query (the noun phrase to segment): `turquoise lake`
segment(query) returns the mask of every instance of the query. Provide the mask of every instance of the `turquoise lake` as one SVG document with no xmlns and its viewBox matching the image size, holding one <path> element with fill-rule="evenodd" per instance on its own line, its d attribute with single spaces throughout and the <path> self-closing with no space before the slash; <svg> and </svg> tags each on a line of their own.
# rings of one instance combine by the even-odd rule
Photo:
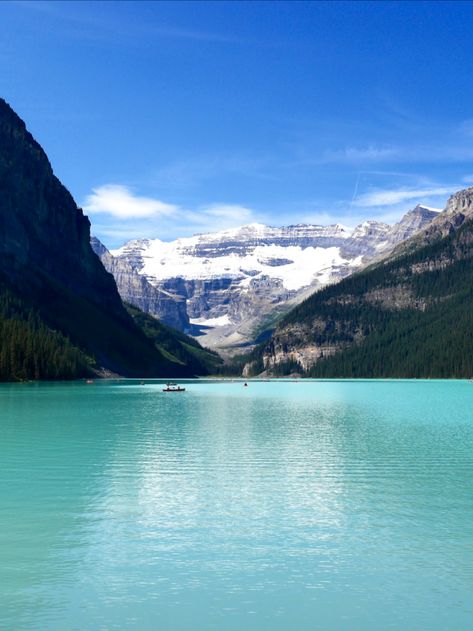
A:
<svg viewBox="0 0 473 631">
<path fill-rule="evenodd" d="M 163 394 L 161 382 L 124 380 L 117 382 L 0 385 L 0 629 L 59 629 L 222 630 L 278 631 L 283 630 L 468 630 L 473 628 L 473 383 L 465 381 L 308 381 L 238 382 L 187 381 L 185 393 Z"/>
</svg>

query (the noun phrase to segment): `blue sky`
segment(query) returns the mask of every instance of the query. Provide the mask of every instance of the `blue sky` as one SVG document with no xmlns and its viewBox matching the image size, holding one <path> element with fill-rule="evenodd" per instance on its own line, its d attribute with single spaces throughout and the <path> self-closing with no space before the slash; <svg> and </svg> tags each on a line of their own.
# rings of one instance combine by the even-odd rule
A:
<svg viewBox="0 0 473 631">
<path fill-rule="evenodd" d="M 23 118 L 50 158 L 56 173 L 90 216 L 94 232 L 110 247 L 135 237 L 170 238 L 257 221 L 278 225 L 301 222 L 354 224 L 369 217 L 392 221 L 419 202 L 441 208 L 451 192 L 473 184 L 473 3 L 399 2 L 260 3 L 46 2 L 0 2 L 0 93 Z"/>
</svg>

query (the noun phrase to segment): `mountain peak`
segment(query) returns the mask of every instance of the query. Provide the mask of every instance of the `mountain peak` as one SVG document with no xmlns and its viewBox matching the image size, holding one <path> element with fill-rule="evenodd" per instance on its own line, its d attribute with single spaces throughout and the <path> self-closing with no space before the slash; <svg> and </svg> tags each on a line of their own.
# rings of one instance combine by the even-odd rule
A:
<svg viewBox="0 0 473 631">
<path fill-rule="evenodd" d="M 469 187 L 459 191 L 455 193 L 448 199 L 445 210 L 448 213 L 465 212 L 469 215 L 473 214 L 473 187 Z"/>
<path fill-rule="evenodd" d="M 394 254 L 398 256 L 404 253 L 420 246 L 430 244 L 450 234 L 453 234 L 464 222 L 473 218 L 473 187 L 469 187 L 461 190 L 451 195 L 447 202 L 445 210 L 438 212 L 438 210 L 419 205 L 415 208 L 427 209 L 421 212 L 429 213 L 431 217 L 421 229 L 416 230 L 412 237 L 405 240 L 395 249 Z M 408 218 L 409 212 L 401 221 L 401 223 Z"/>
<path fill-rule="evenodd" d="M 408 212 L 415 213 L 413 212 L 429 211 L 437 214 L 443 211 L 441 209 L 427 206 L 427 205 L 422 204 L 418 204 L 415 208 Z"/>
<path fill-rule="evenodd" d="M 4 119 L 8 117 L 15 119 L 25 128 L 25 124 L 22 120 L 9 104 L 7 101 L 0 97 L 0 116 Z"/>
</svg>

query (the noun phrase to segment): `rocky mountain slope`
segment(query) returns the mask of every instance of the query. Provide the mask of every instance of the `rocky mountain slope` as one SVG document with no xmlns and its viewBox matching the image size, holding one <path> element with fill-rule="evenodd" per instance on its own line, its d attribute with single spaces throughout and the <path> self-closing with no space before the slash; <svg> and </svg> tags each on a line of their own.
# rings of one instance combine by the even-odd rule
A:
<svg viewBox="0 0 473 631">
<path fill-rule="evenodd" d="M 402 244 L 389 256 L 358 273 L 318 292 L 297 307 L 282 320 L 269 341 L 256 350 L 246 363 L 243 373 L 287 374 L 295 372 L 316 376 L 352 376 L 365 377 L 388 376 L 410 377 L 429 376 L 433 377 L 470 376 L 473 372 L 473 339 L 471 332 L 473 325 L 473 187 L 451 196 L 443 212 L 437 215 L 429 225 Z"/>
<path fill-rule="evenodd" d="M 123 306 L 112 275 L 107 273 L 90 246 L 90 224 L 67 190 L 55 176 L 45 153 L 27 130 L 24 123 L 4 100 L 0 100 L 0 331 L 0 379 L 78 377 L 95 370 L 111 371 L 125 375 L 183 375 L 192 373 L 185 363 L 159 350 L 155 343 L 139 328 Z"/>
<path fill-rule="evenodd" d="M 114 275 L 122 297 L 146 311 L 196 336 L 208 346 L 230 354 L 252 342 L 261 332 L 272 327 L 277 319 L 316 290 L 342 279 L 391 250 L 398 244 L 432 221 L 439 211 L 418 205 L 394 226 L 368 220 L 351 230 L 341 226 L 296 225 L 278 228 L 259 224 L 167 242 L 145 239 L 130 241 L 118 250 L 103 253 L 98 246 L 93 245 L 107 269 Z M 150 286 L 160 293 L 161 299 L 150 299 Z M 173 311 L 170 301 L 175 301 L 179 307 Z"/>
<path fill-rule="evenodd" d="M 158 287 L 154 287 L 145 277 L 136 272 L 130 264 L 123 260 L 112 256 L 106 247 L 95 237 L 91 237 L 91 244 L 93 251 L 98 255 L 107 271 L 113 275 L 120 295 L 123 301 L 133 305 L 145 312 L 159 318 L 161 322 L 181 331 L 189 330 L 190 324 L 186 309 L 185 299 L 181 296 L 170 293 Z"/>
</svg>

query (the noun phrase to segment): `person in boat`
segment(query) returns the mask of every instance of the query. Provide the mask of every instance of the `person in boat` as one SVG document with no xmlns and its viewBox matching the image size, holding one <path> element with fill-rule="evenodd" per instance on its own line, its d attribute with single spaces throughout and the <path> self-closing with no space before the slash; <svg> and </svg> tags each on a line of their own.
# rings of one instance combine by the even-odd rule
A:
<svg viewBox="0 0 473 631">
<path fill-rule="evenodd" d="M 165 388 L 163 388 L 163 392 L 181 392 L 185 391 L 185 388 L 179 386 L 175 383 L 174 382 L 170 382 L 168 383 L 167 383 Z"/>
</svg>

